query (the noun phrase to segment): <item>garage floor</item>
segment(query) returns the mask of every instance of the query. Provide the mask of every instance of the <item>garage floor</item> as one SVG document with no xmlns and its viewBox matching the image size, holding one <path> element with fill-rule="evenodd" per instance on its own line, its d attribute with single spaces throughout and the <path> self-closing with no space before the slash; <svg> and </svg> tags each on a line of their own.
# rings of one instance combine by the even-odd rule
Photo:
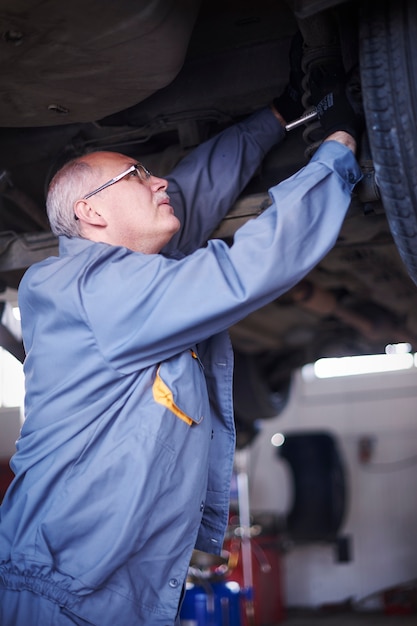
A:
<svg viewBox="0 0 417 626">
<path fill-rule="evenodd" d="M 295 611 L 289 611 L 284 621 L 278 626 L 417 626 L 417 614 L 411 615 L 385 615 L 378 613 L 363 612 L 361 613 L 350 612 L 341 614 L 317 612 Z"/>
</svg>

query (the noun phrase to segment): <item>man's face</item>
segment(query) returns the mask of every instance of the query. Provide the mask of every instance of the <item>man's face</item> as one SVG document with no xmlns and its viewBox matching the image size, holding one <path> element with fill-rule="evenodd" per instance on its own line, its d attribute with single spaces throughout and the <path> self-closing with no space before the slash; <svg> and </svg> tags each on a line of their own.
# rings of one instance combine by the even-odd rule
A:
<svg viewBox="0 0 417 626">
<path fill-rule="evenodd" d="M 82 224 L 82 228 L 87 237 L 115 245 L 125 246 L 135 251 L 147 253 L 158 253 L 179 229 L 180 223 L 169 203 L 169 197 L 166 191 L 168 184 L 166 180 L 152 175 L 141 178 L 135 170 L 118 181 L 82 201 L 88 207 L 90 215 L 96 219 Z M 127 170 L 135 164 L 134 160 L 119 153 L 101 152 L 88 155 L 85 159 L 98 173 L 94 178 L 95 189 Z M 79 218 L 83 221 L 82 215 L 77 211 Z M 93 189 L 85 189 L 87 194 Z"/>
</svg>

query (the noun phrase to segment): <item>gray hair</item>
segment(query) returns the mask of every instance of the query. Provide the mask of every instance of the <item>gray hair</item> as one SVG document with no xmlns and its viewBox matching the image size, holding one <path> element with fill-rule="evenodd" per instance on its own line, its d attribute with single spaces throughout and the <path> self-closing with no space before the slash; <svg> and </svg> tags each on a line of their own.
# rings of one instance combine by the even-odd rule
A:
<svg viewBox="0 0 417 626">
<path fill-rule="evenodd" d="M 46 202 L 46 209 L 52 232 L 57 236 L 61 235 L 65 235 L 69 237 L 77 237 L 81 236 L 80 222 L 75 219 L 74 208 L 75 202 L 80 199 L 88 192 L 93 180 L 93 168 L 87 163 L 79 158 L 71 160 L 67 163 L 54 175 L 49 186 Z"/>
</svg>

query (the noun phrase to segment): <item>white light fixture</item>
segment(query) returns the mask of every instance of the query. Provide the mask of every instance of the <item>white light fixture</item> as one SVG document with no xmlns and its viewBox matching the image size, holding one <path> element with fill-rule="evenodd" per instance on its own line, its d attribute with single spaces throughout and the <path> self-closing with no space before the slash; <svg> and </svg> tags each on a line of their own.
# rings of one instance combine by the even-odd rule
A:
<svg viewBox="0 0 417 626">
<path fill-rule="evenodd" d="M 385 348 L 385 353 L 388 354 L 400 354 L 409 353 L 413 350 L 411 344 L 407 343 L 399 343 L 397 344 L 388 344 Z"/>
<path fill-rule="evenodd" d="M 271 438 L 271 444 L 275 447 L 279 447 L 283 445 L 285 441 L 285 438 L 283 434 L 281 433 L 275 433 Z"/>
<path fill-rule="evenodd" d="M 327 378 L 385 372 L 411 369 L 414 365 L 414 355 L 409 353 L 399 354 L 384 354 L 356 356 L 320 359 L 314 363 L 314 373 L 317 378 Z"/>
</svg>

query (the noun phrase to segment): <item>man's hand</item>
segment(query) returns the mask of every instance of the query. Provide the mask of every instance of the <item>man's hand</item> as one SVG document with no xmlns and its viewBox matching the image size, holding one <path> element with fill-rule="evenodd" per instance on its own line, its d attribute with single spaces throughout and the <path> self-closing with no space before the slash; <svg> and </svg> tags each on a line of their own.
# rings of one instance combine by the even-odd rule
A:
<svg viewBox="0 0 417 626">
<path fill-rule="evenodd" d="M 326 137 L 325 141 L 331 141 L 329 140 L 337 141 L 342 144 L 349 148 L 356 155 L 357 143 L 354 137 L 348 133 L 344 131 L 337 131 Z"/>
</svg>

